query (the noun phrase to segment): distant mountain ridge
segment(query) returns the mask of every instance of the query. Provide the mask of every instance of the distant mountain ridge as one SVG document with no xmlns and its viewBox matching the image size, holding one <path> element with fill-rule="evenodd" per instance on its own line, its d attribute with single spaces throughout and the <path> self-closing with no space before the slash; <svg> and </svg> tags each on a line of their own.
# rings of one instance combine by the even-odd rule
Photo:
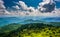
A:
<svg viewBox="0 0 60 37">
<path fill-rule="evenodd" d="M 0 26 L 9 25 L 7 24 L 16 23 L 21 23 L 19 24 L 27 23 L 40 22 L 60 22 L 60 17 L 0 17 Z"/>
</svg>

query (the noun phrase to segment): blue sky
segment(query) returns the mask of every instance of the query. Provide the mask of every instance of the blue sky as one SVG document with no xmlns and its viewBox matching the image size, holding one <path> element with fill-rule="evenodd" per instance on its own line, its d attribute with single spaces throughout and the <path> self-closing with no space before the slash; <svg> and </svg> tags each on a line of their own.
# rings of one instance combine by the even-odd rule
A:
<svg viewBox="0 0 60 37">
<path fill-rule="evenodd" d="M 17 4 L 15 3 L 14 2 L 22 1 L 26 3 L 28 5 L 26 6 L 31 6 L 36 8 L 41 1 L 42 3 L 42 0 L 3 0 L 4 2 L 5 7 L 6 5 L 6 9 L 8 7 L 13 8 L 11 7 Z M 56 2 L 56 7 L 59 8 L 60 8 L 60 2 Z"/>
</svg>

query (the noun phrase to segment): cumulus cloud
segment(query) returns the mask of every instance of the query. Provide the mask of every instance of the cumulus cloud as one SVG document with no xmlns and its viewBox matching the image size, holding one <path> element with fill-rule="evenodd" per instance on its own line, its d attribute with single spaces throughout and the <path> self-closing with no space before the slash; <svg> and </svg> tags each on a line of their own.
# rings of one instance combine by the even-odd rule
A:
<svg viewBox="0 0 60 37">
<path fill-rule="evenodd" d="M 4 8 L 6 7 L 2 4 L 5 3 L 1 0 L 0 1 L 0 8 Z"/>
<path fill-rule="evenodd" d="M 17 5 L 15 6 L 11 6 L 16 9 L 20 9 L 21 8 Z"/>
<path fill-rule="evenodd" d="M 56 10 L 55 11 L 55 2 L 52 0 L 47 1 L 49 0 L 43 0 L 43 2 L 41 3 L 38 4 L 40 4 L 39 8 L 41 8 L 41 4 L 43 5 L 48 4 L 46 5 L 52 4 L 50 5 L 54 6 L 54 7 L 50 8 L 54 10 L 51 10 L 53 12 L 50 12 L 44 8 L 41 9 L 44 9 L 49 12 L 45 13 L 45 10 L 43 14 L 38 8 L 36 9 L 33 7 L 28 7 L 23 1 L 19 1 L 20 4 L 22 8 L 28 11 L 25 11 L 25 14 L 22 10 L 22 12 L 24 15 L 25 17 L 25 15 L 32 16 L 59 16 L 60 12 L 59 14 L 60 11 L 58 10 L 60 9 Z M 46 6 L 48 7 L 50 6 Z M 21 5 L 21 4 L 22 4 L 23 5 Z M 48 9 L 50 10 L 49 8 Z M 20 12 L 20 14 L 21 14 L 21 13 Z"/>
<path fill-rule="evenodd" d="M 23 1 L 19 1 L 18 4 L 19 5 L 20 5 L 22 9 L 30 12 L 34 12 L 35 11 L 34 7 L 30 7 L 32 6 L 28 7 Z"/>
<path fill-rule="evenodd" d="M 7 7 L 4 6 L 4 2 L 1 0 L 0 1 L 0 15 L 9 14 L 9 13 L 5 8 Z"/>
<path fill-rule="evenodd" d="M 50 12 L 54 10 L 55 8 L 55 2 L 52 0 L 43 0 L 43 2 L 39 3 L 38 9 L 42 12 Z"/>
<path fill-rule="evenodd" d="M 21 9 L 27 10 L 28 6 L 22 1 L 19 1 L 18 4 L 19 5 L 23 8 Z"/>
<path fill-rule="evenodd" d="M 53 16 L 55 17 L 55 16 L 57 17 L 60 16 L 60 9 L 55 8 L 55 2 L 51 0 L 48 1 L 48 0 L 43 0 L 43 2 L 39 3 L 38 8 L 35 9 L 34 7 L 31 7 L 31 6 L 29 7 L 25 4 L 25 2 L 22 1 L 19 1 L 16 6 L 12 6 L 12 7 L 17 9 L 17 11 L 11 11 L 11 12 L 9 12 L 7 10 L 5 10 L 6 12 L 5 14 L 7 14 L 7 15 L 13 15 L 14 16 L 14 15 L 18 15 L 18 16 L 44 16 L 45 18 L 47 16 L 49 17 L 49 16 L 52 17 Z M 47 7 L 49 7 L 49 4 L 51 4 L 53 6 L 54 5 L 53 10 L 50 11 L 50 12 L 48 10 L 51 10 L 48 8 Z M 45 7 L 46 3 L 48 6 L 46 7 L 46 8 L 43 8 L 43 5 Z M 19 10 L 20 8 L 22 8 L 23 10 Z M 43 13 L 41 12 L 44 11 Z M 47 13 L 46 11 L 48 11 Z M 18 7 L 21 6 L 21 7 Z M 48 9 L 48 10 L 45 9 Z M 18 6 L 18 5 L 20 5 Z M 43 10 L 41 11 L 41 10 Z M 3 5 L 3 4 L 2 5 Z M 52 8 L 51 8 L 52 9 Z"/>
</svg>

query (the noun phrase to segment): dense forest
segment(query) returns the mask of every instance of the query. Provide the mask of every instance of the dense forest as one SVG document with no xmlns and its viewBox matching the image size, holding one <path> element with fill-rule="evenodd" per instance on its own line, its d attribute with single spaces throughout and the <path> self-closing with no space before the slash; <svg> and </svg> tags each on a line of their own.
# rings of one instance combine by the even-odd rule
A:
<svg viewBox="0 0 60 37">
<path fill-rule="evenodd" d="M 20 25 L 22 24 L 18 24 L 12 23 L 14 24 L 10 24 L 1 28 L 0 29 L 0 37 L 60 37 L 60 26 L 54 26 L 50 24 L 38 23 L 34 23 L 24 24 Z"/>
</svg>

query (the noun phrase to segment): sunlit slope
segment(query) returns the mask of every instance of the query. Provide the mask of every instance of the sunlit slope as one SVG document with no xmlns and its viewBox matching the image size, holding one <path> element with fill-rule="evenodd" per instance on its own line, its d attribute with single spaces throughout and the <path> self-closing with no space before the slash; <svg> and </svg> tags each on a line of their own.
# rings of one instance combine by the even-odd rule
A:
<svg viewBox="0 0 60 37">
<path fill-rule="evenodd" d="M 16 30 L 10 32 L 6 35 L 2 37 L 60 37 L 60 27 L 50 25 L 41 23 L 29 23 L 31 24 L 27 24 L 23 25 Z"/>
</svg>

